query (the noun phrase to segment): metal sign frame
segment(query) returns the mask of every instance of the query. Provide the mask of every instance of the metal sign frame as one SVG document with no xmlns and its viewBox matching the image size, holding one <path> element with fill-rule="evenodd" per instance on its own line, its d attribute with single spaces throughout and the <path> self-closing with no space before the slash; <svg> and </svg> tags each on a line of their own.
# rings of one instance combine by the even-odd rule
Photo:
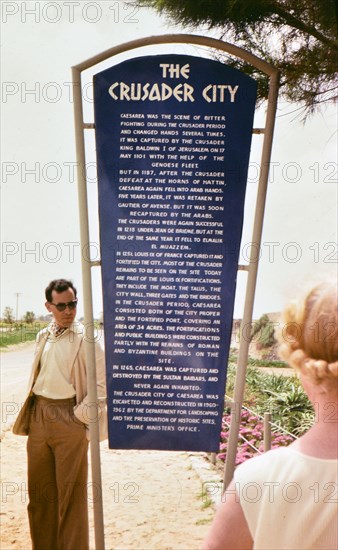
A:
<svg viewBox="0 0 338 550">
<path fill-rule="evenodd" d="M 252 132 L 264 134 L 255 214 L 248 266 L 237 266 L 248 273 L 245 302 L 242 323 L 236 380 L 231 417 L 230 434 L 224 476 L 224 490 L 231 480 L 234 472 L 240 421 L 240 411 L 242 407 L 249 347 L 249 339 L 244 336 L 245 327 L 251 325 L 258 268 L 257 251 L 261 245 L 262 232 L 274 128 L 277 104 L 279 80 L 279 71 L 270 64 L 241 48 L 224 41 L 199 35 L 181 34 L 166 34 L 138 39 L 111 48 L 73 67 L 72 72 L 75 136 L 77 164 L 77 176 L 81 248 L 89 250 L 90 243 L 86 170 L 85 142 L 84 133 L 85 129 L 94 129 L 94 124 L 84 123 L 81 77 L 82 72 L 116 55 L 143 47 L 163 44 L 188 44 L 201 46 L 233 55 L 247 62 L 269 76 L 269 89 L 268 104 L 264 129 L 254 130 Z M 82 255 L 82 268 L 84 311 L 84 323 L 86 327 L 86 352 L 88 387 L 88 398 L 90 403 L 97 403 L 95 359 L 91 268 L 101 264 L 89 260 Z M 102 489 L 98 422 L 91 422 L 89 426 L 90 430 L 91 465 L 93 489 L 95 491 L 94 506 L 95 550 L 104 550 L 104 535 Z"/>
</svg>

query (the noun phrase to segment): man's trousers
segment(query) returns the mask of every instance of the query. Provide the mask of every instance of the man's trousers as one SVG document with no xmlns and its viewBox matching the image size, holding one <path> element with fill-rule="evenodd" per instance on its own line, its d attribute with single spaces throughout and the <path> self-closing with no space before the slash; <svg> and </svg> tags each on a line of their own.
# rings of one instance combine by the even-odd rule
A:
<svg viewBox="0 0 338 550">
<path fill-rule="evenodd" d="M 88 442 L 86 435 L 86 426 L 74 417 L 73 409 L 76 399 L 52 400 L 35 395 L 35 407 L 30 426 L 27 445 L 28 461 L 28 488 L 29 498 L 28 511 L 33 550 L 89 550 L 88 520 L 87 482 L 88 464 L 87 458 Z"/>
</svg>

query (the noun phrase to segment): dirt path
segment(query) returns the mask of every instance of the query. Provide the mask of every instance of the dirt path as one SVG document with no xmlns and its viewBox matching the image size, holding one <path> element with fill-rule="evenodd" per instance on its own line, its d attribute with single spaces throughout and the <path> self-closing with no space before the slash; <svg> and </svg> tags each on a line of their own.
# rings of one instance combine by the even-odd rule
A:
<svg viewBox="0 0 338 550">
<path fill-rule="evenodd" d="M 205 488 L 202 481 L 197 474 L 187 453 L 144 451 L 113 451 L 108 449 L 106 443 L 101 443 L 101 452 L 105 536 L 106 550 L 116 549 L 123 550 L 187 550 L 199 548 L 214 514 L 214 510 L 205 494 Z M 2 465 L 1 469 L 2 487 L 1 520 L 1 550 L 27 550 L 31 548 L 26 508 L 27 504 L 26 477 L 26 438 L 14 435 L 7 430 L 1 444 Z M 92 510 L 90 510 L 91 548 L 94 548 L 94 542 Z M 90 509 L 93 497 L 90 490 L 89 497 Z"/>
<path fill-rule="evenodd" d="M 206 494 L 204 479 L 219 481 L 220 476 L 214 473 L 202 454 L 194 455 L 178 452 L 132 451 L 114 451 L 109 449 L 104 441 L 101 446 L 102 483 L 106 550 L 194 550 L 199 548 L 214 514 L 214 508 Z M 10 428 L 25 394 L 34 344 L 1 353 L 2 438 L 1 445 L 1 550 L 30 550 L 31 546 L 26 508 L 28 503 L 26 475 L 26 437 L 12 435 Z M 94 548 L 94 532 L 92 506 L 92 492 L 90 485 L 89 495 L 91 548 Z"/>
<path fill-rule="evenodd" d="M 202 454 L 146 451 L 114 451 L 109 449 L 104 441 L 101 445 L 101 461 L 103 488 L 103 500 L 106 550 L 194 550 L 199 548 L 214 515 L 214 508 L 206 492 L 206 484 L 211 482 L 220 489 L 221 472 L 217 474 Z M 27 550 L 31 548 L 26 508 L 27 504 L 26 465 L 26 438 L 13 435 L 9 428 L 24 397 L 34 344 L 23 346 L 1 354 L 2 437 L 1 448 L 1 550 Z M 89 493 L 91 548 L 94 548 L 94 533 L 91 486 Z M 292 369 L 264 369 L 263 371 L 277 374 L 292 375 Z"/>
</svg>

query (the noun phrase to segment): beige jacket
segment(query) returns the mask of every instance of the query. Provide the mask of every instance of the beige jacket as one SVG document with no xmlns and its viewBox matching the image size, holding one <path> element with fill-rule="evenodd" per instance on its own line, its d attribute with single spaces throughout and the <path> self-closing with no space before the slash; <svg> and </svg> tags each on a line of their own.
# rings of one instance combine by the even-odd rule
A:
<svg viewBox="0 0 338 550">
<path fill-rule="evenodd" d="M 76 320 L 70 327 L 68 337 L 74 339 L 74 344 L 71 355 L 64 359 L 69 362 L 71 373 L 71 381 L 74 387 L 76 394 L 76 404 L 74 408 L 74 413 L 77 418 L 87 426 L 87 436 L 89 440 L 89 424 L 99 417 L 100 437 L 100 441 L 107 438 L 106 386 L 104 351 L 100 345 L 96 340 L 95 345 L 95 353 L 97 385 L 98 405 L 89 402 L 87 391 L 86 350 L 85 342 L 86 338 L 85 331 L 85 327 Z M 49 330 L 48 327 L 39 332 L 37 336 L 35 352 L 29 383 L 29 392 L 31 391 L 42 353 L 49 334 Z"/>
</svg>

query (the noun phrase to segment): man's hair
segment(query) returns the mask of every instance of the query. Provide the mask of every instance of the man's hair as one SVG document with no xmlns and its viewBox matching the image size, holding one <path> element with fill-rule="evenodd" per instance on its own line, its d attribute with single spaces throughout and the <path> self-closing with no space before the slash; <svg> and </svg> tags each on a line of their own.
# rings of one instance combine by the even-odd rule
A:
<svg viewBox="0 0 338 550">
<path fill-rule="evenodd" d="M 45 290 L 45 295 L 47 302 L 52 302 L 52 291 L 54 290 L 59 293 L 68 290 L 69 288 L 73 290 L 75 297 L 77 296 L 77 291 L 72 282 L 72 281 L 64 279 L 58 279 L 51 281 Z"/>
</svg>

